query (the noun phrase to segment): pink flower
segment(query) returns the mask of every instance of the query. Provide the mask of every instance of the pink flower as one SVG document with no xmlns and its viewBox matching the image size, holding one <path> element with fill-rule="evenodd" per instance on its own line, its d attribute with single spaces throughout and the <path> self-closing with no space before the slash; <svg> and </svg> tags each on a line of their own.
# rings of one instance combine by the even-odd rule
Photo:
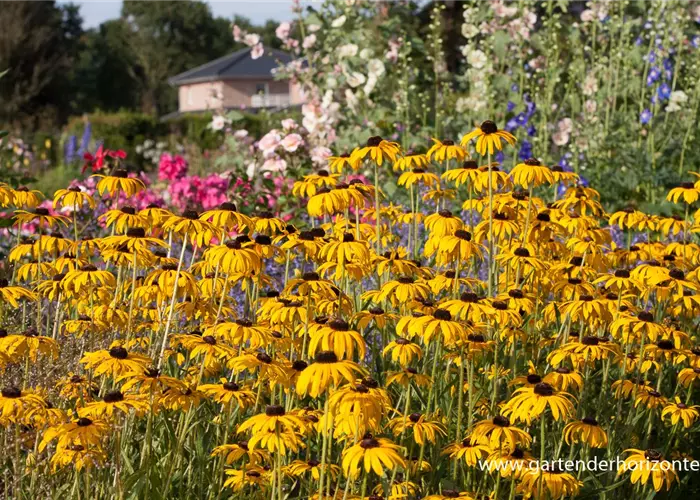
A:
<svg viewBox="0 0 700 500">
<path fill-rule="evenodd" d="M 260 171 L 265 172 L 285 172 L 287 168 L 287 162 L 283 159 L 275 156 L 267 159 L 263 164 L 260 169 Z"/>
<path fill-rule="evenodd" d="M 310 151 L 310 155 L 313 163 L 318 166 L 325 166 L 327 162 L 327 158 L 330 157 L 332 152 L 329 148 L 322 146 L 317 146 Z"/>
<path fill-rule="evenodd" d="M 281 142 L 282 147 L 288 152 L 294 152 L 303 144 L 303 140 L 301 136 L 297 133 L 293 133 L 287 135 Z"/>
<path fill-rule="evenodd" d="M 302 46 L 305 49 L 309 49 L 313 47 L 315 45 L 317 38 L 315 34 L 311 34 L 311 35 L 306 36 L 303 41 Z"/>
<path fill-rule="evenodd" d="M 277 130 L 273 129 L 260 139 L 258 143 L 258 148 L 262 151 L 264 156 L 269 156 L 273 154 L 275 149 L 279 146 L 281 137 Z"/>
<path fill-rule="evenodd" d="M 258 34 L 250 33 L 251 34 L 246 34 L 243 38 L 243 43 L 250 47 L 252 47 L 260 43 L 260 37 Z"/>
<path fill-rule="evenodd" d="M 251 58 L 255 60 L 263 56 L 264 54 L 264 49 L 262 43 L 258 43 L 253 46 L 253 47 L 251 51 Z"/>
<path fill-rule="evenodd" d="M 284 130 L 292 130 L 297 128 L 297 125 L 294 119 L 288 118 L 290 119 L 285 119 L 281 121 Z"/>
<path fill-rule="evenodd" d="M 232 32 L 234 40 L 234 41 L 239 42 L 243 39 L 242 38 L 243 33 L 240 27 L 234 24 L 232 28 Z"/>
<path fill-rule="evenodd" d="M 229 183 L 227 179 L 217 174 L 212 174 L 201 181 L 197 195 L 198 204 L 202 206 L 203 209 L 207 210 L 215 207 L 228 200 L 226 193 Z"/>
<path fill-rule="evenodd" d="M 280 23 L 275 32 L 277 37 L 284 42 L 288 39 L 291 30 L 291 26 L 289 22 L 283 22 L 281 23 Z"/>
<path fill-rule="evenodd" d="M 188 165 L 186 160 L 182 156 L 178 155 L 174 156 L 168 153 L 162 153 L 159 163 L 158 176 L 159 180 L 174 180 L 182 178 L 187 174 Z"/>
</svg>

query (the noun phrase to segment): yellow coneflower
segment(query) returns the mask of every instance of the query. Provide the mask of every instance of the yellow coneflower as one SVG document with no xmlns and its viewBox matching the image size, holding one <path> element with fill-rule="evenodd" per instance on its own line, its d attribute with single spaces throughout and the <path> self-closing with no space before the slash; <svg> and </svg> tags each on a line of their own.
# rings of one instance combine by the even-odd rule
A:
<svg viewBox="0 0 700 500">
<path fill-rule="evenodd" d="M 384 438 L 376 438 L 370 434 L 367 434 L 357 443 L 345 449 L 342 455 L 342 467 L 346 476 L 355 479 L 363 468 L 366 474 L 372 471 L 377 475 L 381 477 L 384 473 L 384 467 L 390 470 L 400 467 L 406 467 L 406 462 L 399 453 L 400 447 L 396 445 L 388 439 Z"/>
<path fill-rule="evenodd" d="M 700 189 L 697 188 L 693 182 L 682 182 L 675 188 L 671 189 L 665 200 L 677 203 L 681 200 L 688 205 L 691 205 L 700 199 Z"/>
<path fill-rule="evenodd" d="M 11 194 L 12 204 L 18 207 L 35 208 L 41 203 L 41 200 L 44 196 L 39 190 L 31 190 L 25 186 L 21 186 L 16 189 L 11 189 Z"/>
<path fill-rule="evenodd" d="M 463 147 L 455 144 L 454 140 L 439 140 L 432 137 L 433 144 L 427 152 L 426 155 L 429 161 L 443 162 L 454 159 L 461 162 L 467 155 L 467 153 Z"/>
<path fill-rule="evenodd" d="M 624 453 L 631 453 L 620 466 L 617 475 L 619 476 L 628 471 L 632 471 L 630 479 L 633 485 L 639 482 L 643 486 L 651 479 L 654 490 L 658 492 L 665 486 L 666 490 L 670 490 L 671 486 L 674 481 L 678 482 L 678 477 L 672 463 L 664 459 L 659 451 L 651 449 L 647 450 L 631 449 L 627 449 Z"/>
<path fill-rule="evenodd" d="M 87 204 L 91 209 L 95 208 L 96 204 L 95 200 L 87 193 L 83 191 L 80 187 L 71 187 L 67 189 L 60 189 L 55 192 L 53 200 L 53 208 L 55 209 L 59 206 L 70 208 L 74 210 Z"/>
<path fill-rule="evenodd" d="M 574 407 L 570 399 L 571 395 L 565 392 L 558 391 L 548 383 L 542 382 L 531 388 L 525 387 L 516 390 L 513 397 L 506 405 L 504 412 L 516 420 L 525 422 L 530 424 L 533 418 L 540 417 L 545 411 L 549 407 L 555 420 L 565 419 L 574 412 Z"/>
<path fill-rule="evenodd" d="M 518 185 L 525 189 L 540 186 L 544 184 L 553 184 L 555 180 L 550 168 L 544 165 L 538 160 L 534 158 L 530 158 L 521 163 L 517 164 L 510 172 L 510 177 L 514 185 Z"/>
<path fill-rule="evenodd" d="M 411 153 L 409 152 L 399 157 L 395 162 L 393 166 L 393 170 L 402 172 L 414 168 L 425 168 L 428 164 L 428 159 L 427 155 L 423 154 Z"/>
<path fill-rule="evenodd" d="M 315 362 L 308 366 L 299 376 L 296 387 L 297 394 L 302 395 L 308 394 L 313 398 L 317 397 L 327 389 L 332 383 L 336 388 L 342 381 L 351 382 L 355 379 L 355 373 L 362 373 L 360 366 L 353 362 L 348 360 L 339 360 L 334 351 L 319 351 L 315 357 Z"/>
<path fill-rule="evenodd" d="M 491 451 L 488 446 L 484 442 L 469 438 L 466 438 L 460 442 L 451 444 L 444 448 L 442 454 L 444 455 L 448 455 L 450 459 L 457 460 L 463 459 L 467 466 L 473 467 L 482 459 L 488 455 Z"/>
<path fill-rule="evenodd" d="M 681 421 L 682 421 L 685 428 L 690 428 L 700 417 L 700 406 L 694 405 L 688 405 L 680 401 L 680 398 L 676 397 L 674 403 L 668 405 L 664 407 L 661 413 L 662 419 L 670 418 L 671 425 L 675 425 Z"/>
<path fill-rule="evenodd" d="M 483 121 L 480 126 L 462 137 L 461 144 L 464 148 L 473 139 L 477 139 L 475 149 L 481 156 L 485 156 L 486 154 L 493 155 L 495 150 L 501 151 L 503 147 L 502 140 L 514 147 L 516 140 L 515 136 L 504 130 L 499 130 L 497 126 L 492 120 Z"/>
<path fill-rule="evenodd" d="M 529 446 L 532 440 L 531 436 L 526 432 L 518 428 L 511 425 L 510 421 L 506 416 L 498 415 L 490 420 L 485 420 L 477 423 L 472 431 L 471 438 L 479 442 L 488 442 L 491 449 L 496 450 L 502 449 L 508 452 L 514 451 L 519 444 L 525 447 Z"/>
<path fill-rule="evenodd" d="M 124 169 L 115 169 L 111 175 L 104 175 L 96 174 L 92 176 L 100 179 L 97 183 L 96 188 L 101 197 L 107 191 L 112 198 L 117 193 L 122 191 L 129 199 L 137 193 L 145 189 L 145 185 L 141 179 L 129 177 L 128 172 Z"/>
<path fill-rule="evenodd" d="M 606 433 L 600 426 L 595 418 L 591 417 L 585 417 L 579 421 L 575 421 L 570 423 L 565 426 L 563 432 L 566 443 L 570 445 L 576 442 L 583 442 L 594 448 L 606 448 L 608 444 L 608 438 Z"/>
<path fill-rule="evenodd" d="M 400 148 L 398 143 L 388 141 L 383 139 L 379 136 L 373 136 L 368 139 L 365 147 L 359 148 L 353 151 L 350 157 L 350 164 L 360 164 L 362 160 L 368 157 L 378 166 L 382 166 L 385 161 L 395 163 L 400 152 Z"/>
</svg>

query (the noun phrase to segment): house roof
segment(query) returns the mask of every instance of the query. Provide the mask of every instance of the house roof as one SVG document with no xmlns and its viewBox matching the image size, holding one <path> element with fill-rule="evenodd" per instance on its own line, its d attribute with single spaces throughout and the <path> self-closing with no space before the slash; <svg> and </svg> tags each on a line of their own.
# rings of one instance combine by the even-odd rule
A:
<svg viewBox="0 0 700 500">
<path fill-rule="evenodd" d="M 252 48 L 245 48 L 172 77 L 167 81 L 172 85 L 178 86 L 184 84 L 231 79 L 269 79 L 273 77 L 273 72 L 281 63 L 286 64 L 292 60 L 292 55 L 280 50 L 265 48 L 264 55 L 255 60 L 250 56 Z"/>
</svg>

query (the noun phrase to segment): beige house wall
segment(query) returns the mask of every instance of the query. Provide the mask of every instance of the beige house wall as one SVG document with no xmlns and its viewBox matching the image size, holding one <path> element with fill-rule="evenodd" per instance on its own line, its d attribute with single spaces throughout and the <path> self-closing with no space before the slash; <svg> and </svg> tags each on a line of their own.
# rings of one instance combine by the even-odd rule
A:
<svg viewBox="0 0 700 500">
<path fill-rule="evenodd" d="M 230 108 L 255 106 L 253 99 L 262 84 L 266 84 L 266 89 L 268 96 L 275 98 L 275 102 L 288 100 L 288 104 L 302 104 L 305 100 L 298 85 L 285 81 L 271 80 L 267 81 L 242 79 L 200 83 L 186 84 L 179 87 L 179 111 L 182 112 L 215 109 L 222 106 Z"/>
<path fill-rule="evenodd" d="M 196 111 L 210 109 L 215 109 L 221 106 L 221 98 L 223 94 L 224 82 L 217 81 L 215 82 L 210 82 L 187 84 L 179 87 L 179 111 L 183 112 L 190 111 Z"/>
</svg>

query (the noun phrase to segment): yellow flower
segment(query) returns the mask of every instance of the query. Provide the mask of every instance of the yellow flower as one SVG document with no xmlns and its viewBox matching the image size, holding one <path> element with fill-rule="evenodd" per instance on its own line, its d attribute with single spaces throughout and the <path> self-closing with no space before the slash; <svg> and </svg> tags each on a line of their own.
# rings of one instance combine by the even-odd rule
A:
<svg viewBox="0 0 700 500">
<path fill-rule="evenodd" d="M 371 434 L 367 434 L 358 443 L 345 449 L 342 454 L 342 467 L 346 476 L 353 479 L 357 477 L 362 469 L 367 473 L 371 471 L 381 477 L 384 473 L 384 469 L 394 470 L 399 467 L 406 467 L 406 462 L 399 453 L 400 447 L 389 440 L 384 438 L 374 438 Z"/>
<path fill-rule="evenodd" d="M 462 137 L 461 144 L 464 148 L 472 140 L 476 138 L 477 140 L 475 149 L 480 155 L 485 156 L 487 152 L 492 156 L 495 150 L 502 151 L 502 139 L 512 146 L 515 146 L 516 138 L 511 134 L 504 130 L 499 130 L 493 121 L 488 120 L 483 122 L 480 126 Z"/>
</svg>

